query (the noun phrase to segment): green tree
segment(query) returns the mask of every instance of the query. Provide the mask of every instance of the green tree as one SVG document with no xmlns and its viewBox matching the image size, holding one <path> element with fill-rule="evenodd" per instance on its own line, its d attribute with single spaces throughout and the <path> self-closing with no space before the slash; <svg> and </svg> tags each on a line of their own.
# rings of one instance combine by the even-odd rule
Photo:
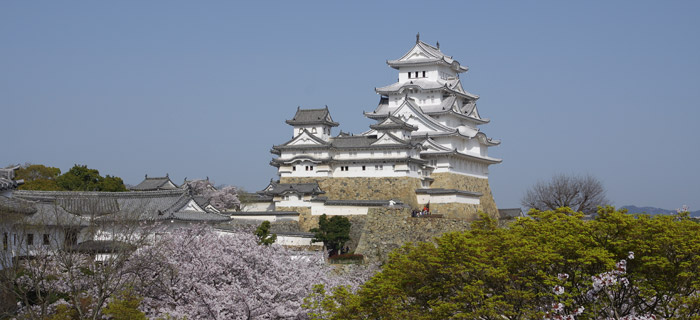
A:
<svg viewBox="0 0 700 320">
<path fill-rule="evenodd" d="M 25 183 L 19 186 L 19 190 L 30 190 L 53 191 L 61 190 L 61 188 L 57 185 L 56 180 L 62 172 L 59 168 L 52 167 L 48 167 L 38 164 L 31 165 L 26 165 L 17 170 L 15 178 L 17 180 L 23 179 Z"/>
<path fill-rule="evenodd" d="M 101 177 L 98 170 L 89 168 L 85 165 L 76 165 L 67 172 L 56 178 L 56 183 L 62 190 L 73 191 L 106 191 L 110 192 L 123 191 L 127 191 L 121 178 L 114 176 Z"/>
<path fill-rule="evenodd" d="M 67 172 L 57 178 L 57 183 L 63 190 L 74 191 L 99 191 L 99 187 L 101 182 L 104 178 L 100 175 L 98 170 L 94 169 L 90 169 L 85 165 L 76 165 Z"/>
<path fill-rule="evenodd" d="M 430 243 L 409 243 L 393 252 L 381 272 L 368 281 L 354 295 L 342 289 L 327 295 L 316 291 L 305 304 L 312 310 L 315 319 L 539 319 L 551 310 L 553 303 L 562 303 L 567 313 L 584 306 L 583 313 L 576 319 L 597 319 L 606 314 L 619 316 L 652 314 L 660 318 L 692 319 L 700 316 L 700 254 L 700 225 L 684 216 L 635 216 L 607 207 L 600 210 L 596 220 L 583 220 L 583 214 L 566 208 L 549 211 L 530 210 L 530 218 L 520 218 L 507 229 L 495 227 L 495 221 L 484 215 L 466 232 L 444 234 Z M 611 287 L 609 296 L 591 295 L 593 277 L 618 268 L 615 263 L 627 258 L 625 277 L 632 285 Z M 563 290 L 558 294 L 552 289 L 559 285 Z"/>
<path fill-rule="evenodd" d="M 99 186 L 100 191 L 113 192 L 122 192 L 127 191 L 126 187 L 124 184 L 123 180 L 119 177 L 114 176 L 106 175 L 101 182 Z"/>
<path fill-rule="evenodd" d="M 332 216 L 329 220 L 326 214 L 320 215 L 319 223 L 319 227 L 310 230 L 314 233 L 314 237 L 313 241 L 318 242 L 323 242 L 324 246 L 330 251 L 329 255 L 335 255 L 344 245 L 350 238 L 349 234 L 350 232 L 351 224 L 347 217 L 341 216 Z"/>
<path fill-rule="evenodd" d="M 268 221 L 263 221 L 260 226 L 256 229 L 255 233 L 254 233 L 258 239 L 258 244 L 269 245 L 275 242 L 277 238 L 277 234 L 270 234 L 270 222 Z"/>
<path fill-rule="evenodd" d="M 128 288 L 112 299 L 107 305 L 104 310 L 104 314 L 108 319 L 121 320 L 147 320 L 145 314 L 138 309 L 140 303 L 142 299 L 138 296 L 129 288 Z"/>
</svg>

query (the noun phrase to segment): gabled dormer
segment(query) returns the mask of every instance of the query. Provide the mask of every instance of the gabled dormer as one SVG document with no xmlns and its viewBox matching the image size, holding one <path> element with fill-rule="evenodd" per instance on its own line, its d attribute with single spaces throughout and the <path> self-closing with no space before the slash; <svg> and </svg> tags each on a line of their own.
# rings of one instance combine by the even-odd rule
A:
<svg viewBox="0 0 700 320">
<path fill-rule="evenodd" d="M 444 80 L 453 80 L 459 78 L 458 74 L 468 71 L 467 67 L 462 65 L 451 57 L 446 55 L 440 51 L 439 43 L 434 46 L 428 44 L 420 40 L 419 33 L 416 38 L 416 44 L 405 54 L 401 58 L 394 60 L 388 60 L 387 64 L 393 68 L 399 70 L 399 82 L 405 82 L 425 79 L 435 81 L 439 79 Z"/>
<path fill-rule="evenodd" d="M 331 128 L 339 125 L 338 123 L 333 121 L 331 117 L 327 105 L 325 108 L 319 109 L 304 109 L 298 108 L 294 117 L 290 120 L 286 120 L 286 123 L 294 127 L 293 136 L 294 137 L 298 136 L 306 131 L 311 134 L 325 141 L 329 141 L 331 134 Z"/>
<path fill-rule="evenodd" d="M 384 132 L 389 133 L 396 137 L 400 139 L 407 140 L 411 138 L 411 132 L 418 130 L 418 127 L 409 124 L 404 121 L 403 120 L 393 116 L 390 116 L 385 119 L 381 121 L 376 124 L 370 125 L 370 128 L 375 130 L 378 132 Z"/>
</svg>

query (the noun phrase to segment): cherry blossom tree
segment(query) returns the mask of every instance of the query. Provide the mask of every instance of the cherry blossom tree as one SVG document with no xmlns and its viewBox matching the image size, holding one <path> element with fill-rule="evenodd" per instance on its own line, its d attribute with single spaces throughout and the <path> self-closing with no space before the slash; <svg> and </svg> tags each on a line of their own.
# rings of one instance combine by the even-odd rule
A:
<svg viewBox="0 0 700 320">
<path fill-rule="evenodd" d="M 236 209 L 240 208 L 241 203 L 239 199 L 236 187 L 230 186 L 226 186 L 218 189 L 214 187 L 212 183 L 208 180 L 194 180 L 187 183 L 188 186 L 192 191 L 194 195 L 198 195 L 206 197 L 213 206 L 218 210 Z"/>
<path fill-rule="evenodd" d="M 330 266 L 324 264 L 322 254 L 292 251 L 275 244 L 268 246 L 258 245 L 256 236 L 248 233 L 221 233 L 205 228 L 179 229 L 163 237 L 159 244 L 140 250 L 139 255 L 150 258 L 151 263 L 139 266 L 141 276 L 135 290 L 143 297 L 142 309 L 150 317 L 166 317 L 197 319 L 295 319 L 304 318 L 307 312 L 302 306 L 304 298 L 311 293 L 315 284 L 322 284 L 329 289 L 342 285 L 356 287 L 369 276 L 335 275 Z"/>
<path fill-rule="evenodd" d="M 69 314 L 71 318 L 88 319 L 100 319 L 104 316 L 103 309 L 119 293 L 125 290 L 137 279 L 139 260 L 147 257 L 134 255 L 135 249 L 144 246 L 151 241 L 151 236 L 158 225 L 150 223 L 142 223 L 125 219 L 105 222 L 84 227 L 81 232 L 85 238 L 102 240 L 90 240 L 77 244 L 66 243 L 63 238 L 50 234 L 57 228 L 64 231 L 79 225 L 80 216 L 59 218 L 46 217 L 39 223 L 27 224 L 23 217 L 4 222 L 2 226 L 15 235 L 10 251 L 5 249 L 0 271 L 0 284 L 5 292 L 11 293 L 11 298 L 17 302 L 15 310 L 7 310 L 24 319 L 45 319 L 50 315 L 58 313 Z"/>
</svg>

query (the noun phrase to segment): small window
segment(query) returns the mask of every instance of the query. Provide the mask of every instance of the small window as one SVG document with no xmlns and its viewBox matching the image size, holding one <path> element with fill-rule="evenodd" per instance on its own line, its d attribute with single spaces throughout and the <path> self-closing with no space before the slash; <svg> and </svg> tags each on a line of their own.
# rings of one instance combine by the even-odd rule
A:
<svg viewBox="0 0 700 320">
<path fill-rule="evenodd" d="M 363 165 L 362 168 L 363 172 L 364 171 L 366 170 L 366 166 Z"/>
<path fill-rule="evenodd" d="M 408 78 L 411 79 L 411 72 L 408 72 Z"/>
<path fill-rule="evenodd" d="M 8 235 L 9 234 L 5 233 L 3 235 L 3 250 L 8 250 Z"/>
<path fill-rule="evenodd" d="M 426 75 L 426 71 L 422 71 L 422 75 L 425 79 Z"/>
<path fill-rule="evenodd" d="M 292 166 L 292 170 L 295 171 L 296 171 L 296 166 Z"/>
<path fill-rule="evenodd" d="M 48 234 L 43 234 L 43 245 L 49 245 L 50 243 L 50 235 Z"/>
<path fill-rule="evenodd" d="M 27 245 L 33 245 L 34 236 L 31 232 L 30 234 L 27 234 Z"/>
</svg>

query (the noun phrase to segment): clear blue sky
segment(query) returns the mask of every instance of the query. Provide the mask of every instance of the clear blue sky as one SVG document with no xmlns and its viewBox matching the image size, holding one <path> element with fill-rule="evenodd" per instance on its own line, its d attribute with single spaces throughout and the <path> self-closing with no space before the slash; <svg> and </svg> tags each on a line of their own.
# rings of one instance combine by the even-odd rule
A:
<svg viewBox="0 0 700 320">
<path fill-rule="evenodd" d="M 251 1 L 1 1 L 0 6 L 0 121 L 4 139 L 0 153 L 0 165 L 30 162 L 68 169 L 76 162 L 125 179 L 125 183 L 138 184 L 146 173 L 154 177 L 168 173 L 178 184 L 184 178 L 209 177 L 219 184 L 238 185 L 250 191 L 260 190 L 277 173 L 269 164 L 271 146 L 289 140 L 292 130 L 283 121 L 292 117 L 298 105 L 309 109 L 328 105 L 341 130 L 360 133 L 372 122 L 361 114 L 374 109 L 379 98 L 372 89 L 395 82 L 396 74 L 384 61 L 400 57 L 413 45 L 417 31 L 425 42 L 440 42 L 443 51 L 471 68 L 462 78 L 466 89 L 481 96 L 478 103 L 482 116 L 492 119 L 481 131 L 504 142 L 489 153 L 505 160 L 491 168 L 491 184 L 498 207 L 515 207 L 527 187 L 556 173 L 591 174 L 601 179 L 615 205 L 647 205 L 673 209 L 685 204 L 700 210 L 700 130 L 696 127 L 700 114 L 700 2 L 592 1 L 483 1 L 479 2 L 351 1 L 341 2 Z"/>
</svg>

